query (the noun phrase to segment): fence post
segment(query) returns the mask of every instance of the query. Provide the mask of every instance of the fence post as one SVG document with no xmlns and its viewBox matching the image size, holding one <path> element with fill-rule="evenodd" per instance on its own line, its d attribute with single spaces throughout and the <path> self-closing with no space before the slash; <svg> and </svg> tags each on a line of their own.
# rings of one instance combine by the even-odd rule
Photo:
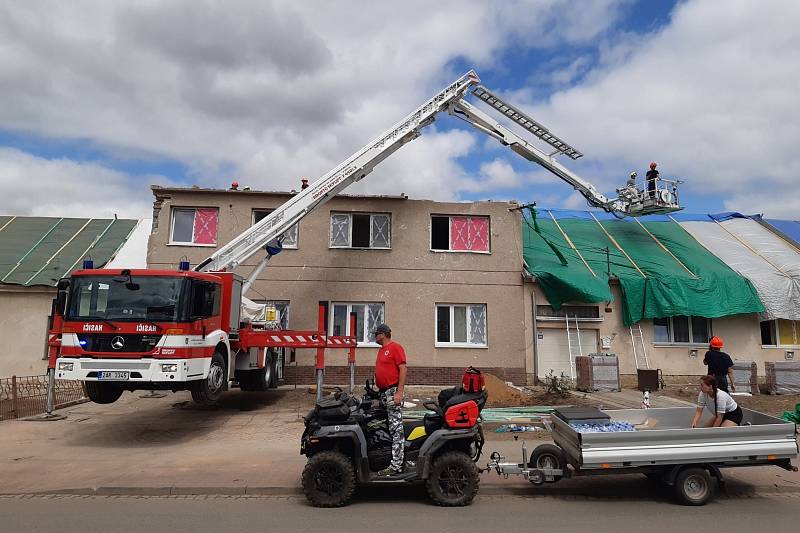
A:
<svg viewBox="0 0 800 533">
<path fill-rule="evenodd" d="M 12 406 L 13 418 L 18 418 L 18 408 L 17 387 L 17 379 L 16 375 L 12 375 Z"/>
<path fill-rule="evenodd" d="M 48 372 L 47 375 L 48 379 L 47 386 L 47 394 L 46 413 L 49 417 L 53 414 L 55 398 L 54 399 L 55 375 L 55 368 L 48 368 Z"/>
</svg>

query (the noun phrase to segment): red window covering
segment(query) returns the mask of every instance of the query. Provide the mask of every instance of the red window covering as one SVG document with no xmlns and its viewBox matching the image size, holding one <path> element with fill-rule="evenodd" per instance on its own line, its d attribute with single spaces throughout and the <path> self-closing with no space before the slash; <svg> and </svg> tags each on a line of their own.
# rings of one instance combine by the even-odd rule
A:
<svg viewBox="0 0 800 533">
<path fill-rule="evenodd" d="M 193 242 L 197 244 L 216 244 L 218 220 L 218 211 L 215 209 L 196 209 L 195 212 L 193 232 Z"/>
<path fill-rule="evenodd" d="M 467 251 L 489 251 L 489 237 L 488 233 L 489 225 L 489 221 L 488 217 L 479 217 L 455 216 L 451 217 L 450 246 L 450 250 Z"/>
</svg>

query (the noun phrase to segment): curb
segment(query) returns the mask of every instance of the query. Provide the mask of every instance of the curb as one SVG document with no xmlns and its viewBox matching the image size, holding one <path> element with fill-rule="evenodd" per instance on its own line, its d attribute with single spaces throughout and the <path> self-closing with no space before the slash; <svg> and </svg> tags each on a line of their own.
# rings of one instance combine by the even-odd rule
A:
<svg viewBox="0 0 800 533">
<path fill-rule="evenodd" d="M 0 496 L 6 497 L 25 496 L 147 496 L 152 497 L 179 496 L 295 496 L 304 494 L 300 486 L 248 486 L 238 487 L 234 486 L 208 487 L 128 487 L 100 486 L 102 487 L 73 488 L 28 492 L 1 492 Z M 580 496 L 592 499 L 626 499 L 641 493 L 626 491 L 613 495 L 599 493 L 593 494 L 585 489 L 569 487 L 561 488 L 557 487 L 543 488 L 519 486 L 508 486 L 491 485 L 480 487 L 478 496 L 524 496 L 539 497 Z M 779 494 L 800 493 L 800 486 L 775 485 L 755 486 L 743 486 L 739 485 L 720 490 L 721 496 L 751 496 L 761 494 Z"/>
</svg>

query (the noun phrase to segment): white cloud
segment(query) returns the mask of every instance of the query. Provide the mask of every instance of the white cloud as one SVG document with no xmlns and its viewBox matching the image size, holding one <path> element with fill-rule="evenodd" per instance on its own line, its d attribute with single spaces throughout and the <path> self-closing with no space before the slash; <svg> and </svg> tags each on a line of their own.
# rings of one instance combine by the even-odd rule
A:
<svg viewBox="0 0 800 533">
<path fill-rule="evenodd" d="M 205 0 L 114 2 L 78 0 L 67 3 L 4 3 L 0 8 L 0 80 L 4 103 L 0 108 L 0 128 L 51 138 L 86 140 L 120 157 L 143 154 L 176 159 L 188 165 L 192 177 L 201 185 L 224 185 L 233 177 L 256 188 L 281 189 L 295 186 L 299 176 L 318 177 L 459 74 L 451 66 L 456 62 L 503 71 L 503 51 L 590 43 L 608 29 L 627 0 L 596 0 L 576 10 L 568 0 L 518 0 L 494 3 L 430 2 L 419 0 L 400 3 L 364 2 L 332 6 L 285 1 L 233 0 L 224 3 Z M 382 166 L 370 180 L 370 191 L 397 191 L 398 182 L 412 195 L 445 196 L 451 189 L 420 177 L 411 178 L 409 168 L 436 174 L 449 171 L 454 181 L 466 179 L 456 162 L 466 141 L 462 134 L 443 134 L 434 139 L 421 138 Z M 436 146 L 448 160 L 432 167 Z M 31 211 L 31 204 L 22 204 L 16 208 Z"/>
<path fill-rule="evenodd" d="M 657 160 L 663 176 L 684 179 L 683 195 L 701 194 L 717 196 L 729 207 L 748 212 L 783 213 L 797 217 L 797 177 L 800 173 L 800 126 L 800 100 L 796 95 L 800 80 L 800 3 L 773 1 L 719 0 L 682 2 L 675 8 L 669 25 L 659 32 L 624 38 L 618 49 L 608 48 L 605 61 L 585 78 L 582 84 L 555 94 L 546 102 L 531 106 L 533 114 L 581 149 L 589 161 L 571 165 L 605 191 L 620 185 L 629 169 L 643 170 L 651 159 Z"/>
<path fill-rule="evenodd" d="M 152 195 L 149 188 L 150 183 L 169 184 L 162 176 L 130 176 L 94 163 L 78 163 L 64 159 L 42 159 L 14 149 L 0 148 L 0 195 L 3 199 L 1 212 L 8 214 L 38 216 L 112 218 L 116 215 L 120 218 L 150 218 L 152 211 Z"/>
</svg>

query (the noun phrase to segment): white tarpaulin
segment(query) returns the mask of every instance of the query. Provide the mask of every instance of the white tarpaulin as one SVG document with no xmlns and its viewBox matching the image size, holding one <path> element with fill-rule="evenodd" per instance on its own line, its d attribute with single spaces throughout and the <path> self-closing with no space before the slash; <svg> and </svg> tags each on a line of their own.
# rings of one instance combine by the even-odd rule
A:
<svg viewBox="0 0 800 533">
<path fill-rule="evenodd" d="M 750 280 L 755 287 L 765 308 L 764 319 L 775 319 L 800 320 L 800 255 L 781 239 L 752 219 L 738 216 L 716 221 L 709 218 L 708 221 L 681 221 L 680 224 L 704 246 L 737 272 Z"/>
<path fill-rule="evenodd" d="M 151 233 L 152 219 L 141 219 L 131 232 L 127 239 L 111 260 L 102 268 L 115 269 L 119 268 L 138 269 L 143 269 L 147 268 L 147 249 L 149 237 Z"/>
</svg>

